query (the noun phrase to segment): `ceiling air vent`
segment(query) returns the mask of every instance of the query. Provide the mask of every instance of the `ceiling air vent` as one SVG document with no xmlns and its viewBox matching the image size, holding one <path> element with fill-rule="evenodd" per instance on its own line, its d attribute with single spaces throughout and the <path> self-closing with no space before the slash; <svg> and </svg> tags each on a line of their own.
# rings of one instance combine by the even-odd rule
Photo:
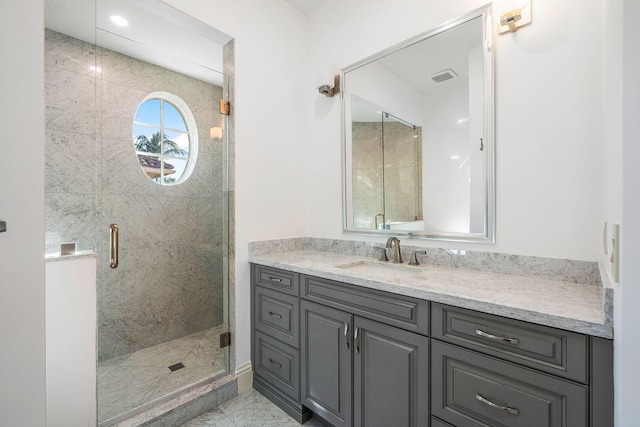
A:
<svg viewBox="0 0 640 427">
<path fill-rule="evenodd" d="M 450 69 L 446 69 L 446 70 L 441 71 L 431 76 L 430 75 L 430 79 L 437 83 L 441 83 L 441 82 L 455 78 L 457 75 L 454 71 Z"/>
</svg>

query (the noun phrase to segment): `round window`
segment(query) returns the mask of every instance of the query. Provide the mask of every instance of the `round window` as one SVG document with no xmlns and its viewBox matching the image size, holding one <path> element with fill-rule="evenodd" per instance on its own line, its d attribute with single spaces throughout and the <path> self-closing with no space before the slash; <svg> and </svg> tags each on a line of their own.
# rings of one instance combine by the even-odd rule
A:
<svg viewBox="0 0 640 427">
<path fill-rule="evenodd" d="M 162 185 L 174 185 L 185 181 L 190 175 L 194 167 L 197 154 L 197 128 L 192 114 L 185 102 L 173 94 L 162 92 L 154 92 L 146 97 L 139 106 L 135 116 L 133 128 L 133 143 L 140 166 L 148 178 Z"/>
</svg>

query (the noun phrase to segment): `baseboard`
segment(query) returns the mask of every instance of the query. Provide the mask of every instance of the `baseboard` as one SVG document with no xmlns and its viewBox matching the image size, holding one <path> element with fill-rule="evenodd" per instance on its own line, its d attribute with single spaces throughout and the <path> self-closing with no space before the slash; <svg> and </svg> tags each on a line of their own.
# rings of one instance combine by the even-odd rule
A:
<svg viewBox="0 0 640 427">
<path fill-rule="evenodd" d="M 238 390 L 238 394 L 251 389 L 253 385 L 253 373 L 251 361 L 247 361 L 236 368 L 235 375 L 237 380 Z"/>
</svg>

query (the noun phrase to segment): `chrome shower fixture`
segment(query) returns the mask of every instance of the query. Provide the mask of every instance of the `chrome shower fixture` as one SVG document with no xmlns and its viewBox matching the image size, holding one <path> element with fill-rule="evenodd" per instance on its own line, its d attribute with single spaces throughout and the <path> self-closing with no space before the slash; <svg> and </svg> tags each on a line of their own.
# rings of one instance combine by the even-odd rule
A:
<svg viewBox="0 0 640 427">
<path fill-rule="evenodd" d="M 334 86 L 332 87 L 328 85 L 324 85 L 319 87 L 318 89 L 319 93 L 320 93 L 328 97 L 332 97 L 336 94 L 340 92 L 340 76 L 335 74 L 334 79 Z"/>
</svg>

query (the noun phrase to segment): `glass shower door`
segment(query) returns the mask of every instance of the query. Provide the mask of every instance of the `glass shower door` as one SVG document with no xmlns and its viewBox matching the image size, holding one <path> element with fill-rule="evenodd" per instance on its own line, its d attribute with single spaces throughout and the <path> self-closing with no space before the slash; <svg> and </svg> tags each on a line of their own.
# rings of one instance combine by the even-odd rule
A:
<svg viewBox="0 0 640 427">
<path fill-rule="evenodd" d="M 126 31 L 111 26 L 105 1 L 97 0 L 94 12 L 86 14 L 86 22 L 64 22 L 65 8 L 47 8 L 46 56 L 47 78 L 47 252 L 54 252 L 61 242 L 76 241 L 78 249 L 98 251 L 98 416 L 100 425 L 111 424 L 172 395 L 229 371 L 229 348 L 220 349 L 220 334 L 228 330 L 228 214 L 226 116 L 219 115 L 219 99 L 228 99 L 228 77 L 214 70 L 222 67 L 199 61 L 193 54 L 200 49 L 222 63 L 221 33 L 159 1 L 118 1 L 122 12 L 133 6 L 141 8 L 133 16 L 152 20 L 132 23 L 149 29 L 161 23 L 161 36 L 147 30 L 149 39 L 135 39 Z M 112 268 L 113 242 L 109 233 L 114 223 L 118 230 L 118 268 Z M 140 109 L 145 102 L 163 106 L 155 111 Z M 91 26 L 91 37 L 83 37 L 75 30 Z M 179 47 L 180 53 L 166 51 L 163 47 Z M 133 41 L 134 50 L 126 49 L 127 41 Z M 68 7 L 79 6 L 78 2 L 69 1 Z M 213 40 L 215 47 L 204 47 Z"/>
</svg>

